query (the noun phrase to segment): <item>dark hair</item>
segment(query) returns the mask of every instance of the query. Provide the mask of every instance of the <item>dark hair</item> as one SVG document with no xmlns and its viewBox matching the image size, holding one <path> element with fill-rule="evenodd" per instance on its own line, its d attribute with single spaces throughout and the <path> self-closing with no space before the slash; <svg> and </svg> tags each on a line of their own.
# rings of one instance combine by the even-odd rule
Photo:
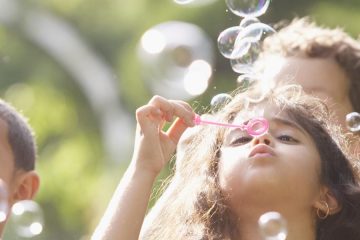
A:
<svg viewBox="0 0 360 240">
<path fill-rule="evenodd" d="M 340 139 L 335 136 L 341 136 L 338 129 L 328 123 L 330 117 L 326 111 L 322 111 L 323 116 L 319 120 L 316 115 L 320 116 L 319 111 L 314 116 L 314 109 L 307 109 L 311 106 L 303 105 L 301 112 L 298 107 L 287 107 L 285 110 L 290 117 L 306 130 L 314 141 L 321 159 L 321 183 L 328 187 L 338 202 L 341 207 L 340 211 L 334 215 L 330 215 L 325 219 L 318 219 L 317 228 L 317 240 L 337 240 L 344 239 L 351 240 L 360 239 L 360 197 L 359 174 L 359 159 L 351 159 L 351 155 L 346 156 L 347 149 L 341 149 L 341 144 L 346 144 L 346 138 Z M 317 111 L 320 109 L 316 107 Z M 324 105 L 322 108 L 326 108 Z"/>
<path fill-rule="evenodd" d="M 336 28 L 332 29 L 316 25 L 308 16 L 304 18 L 296 18 L 286 26 L 284 21 L 280 23 L 274 28 L 280 28 L 278 32 L 266 38 L 263 44 L 263 54 L 279 54 L 286 57 L 299 56 L 297 55 L 313 58 L 330 58 L 334 59 L 347 75 L 350 81 L 349 92 L 349 97 L 355 111 L 360 112 L 360 41 L 354 39 L 340 28 Z"/>
<path fill-rule="evenodd" d="M 225 130 L 210 126 L 203 126 L 197 130 L 197 134 L 188 139 L 188 144 L 184 148 L 185 153 L 177 166 L 176 172 L 170 186 L 170 191 L 165 202 L 163 200 L 154 215 L 150 217 L 152 222 L 147 222 L 142 232 L 142 239 L 234 239 L 238 235 L 233 213 L 226 203 L 226 198 L 222 193 L 219 186 L 217 169 L 221 147 Z M 358 240 L 360 236 L 360 194 L 358 165 L 360 164 L 359 159 L 352 157 L 347 149 L 347 139 L 341 132 L 340 127 L 332 125 L 331 116 L 322 100 L 304 94 L 300 86 L 291 85 L 279 88 L 269 92 L 261 100 L 248 104 L 248 108 L 243 107 L 250 95 L 249 91 L 237 95 L 220 111 L 214 117 L 221 121 L 231 122 L 234 116 L 244 111 L 251 111 L 252 107 L 256 108 L 257 102 L 265 102 L 278 107 L 308 132 L 316 144 L 321 160 L 321 174 L 320 178 L 323 184 L 327 186 L 340 204 L 341 208 L 338 213 L 328 216 L 325 220 L 317 219 L 316 229 L 317 233 L 316 240 Z M 314 217 L 317 215 L 314 208 Z"/>
<path fill-rule="evenodd" d="M 33 132 L 26 119 L 13 107 L 9 104 L 1 100 L 0 101 L 0 118 L 6 123 L 7 127 L 7 138 L 11 148 L 15 163 L 15 167 L 18 169 L 22 169 L 28 171 L 35 169 L 36 147 Z"/>
</svg>

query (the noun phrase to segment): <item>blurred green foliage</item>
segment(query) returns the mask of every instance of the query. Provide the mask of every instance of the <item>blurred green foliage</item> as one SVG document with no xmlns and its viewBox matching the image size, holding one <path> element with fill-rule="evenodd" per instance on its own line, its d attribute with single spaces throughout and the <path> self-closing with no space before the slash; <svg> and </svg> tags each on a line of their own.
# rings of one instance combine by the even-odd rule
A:
<svg viewBox="0 0 360 240">
<path fill-rule="evenodd" d="M 39 148 L 38 171 L 42 178 L 41 189 L 36 199 L 41 205 L 45 213 L 45 231 L 38 239 L 50 239 L 55 240 L 88 238 L 102 214 L 129 160 L 118 162 L 109 162 L 102 143 L 98 119 L 80 87 L 71 77 L 50 55 L 31 43 L 20 30 L 0 25 L 0 96 L 21 110 L 28 118 L 36 133 Z M 136 47 L 141 36 L 148 28 L 166 21 L 176 20 L 189 22 L 200 26 L 216 44 L 217 35 L 227 27 L 237 25 L 240 19 L 226 10 L 225 2 L 219 0 L 209 5 L 190 7 L 177 5 L 170 0 L 157 1 L 143 0 L 134 1 L 118 0 L 29 0 L 25 3 L 31 7 L 37 7 L 53 13 L 74 27 L 79 34 L 85 41 L 115 72 L 118 89 L 122 96 L 121 100 L 131 117 L 136 108 L 146 102 L 152 95 L 143 82 L 140 66 L 136 54 Z M 310 15 L 322 24 L 334 27 L 341 26 L 355 36 L 360 32 L 360 2 L 356 0 L 338 1 L 319 1 L 301 0 L 297 1 L 273 0 L 267 13 L 259 19 L 266 23 L 273 23 L 296 16 Z M 231 91 L 235 86 L 236 75 L 231 69 L 227 60 L 216 51 L 216 63 L 212 82 L 207 92 L 193 100 L 205 106 L 214 94 Z M 168 168 L 162 176 L 167 176 Z"/>
</svg>

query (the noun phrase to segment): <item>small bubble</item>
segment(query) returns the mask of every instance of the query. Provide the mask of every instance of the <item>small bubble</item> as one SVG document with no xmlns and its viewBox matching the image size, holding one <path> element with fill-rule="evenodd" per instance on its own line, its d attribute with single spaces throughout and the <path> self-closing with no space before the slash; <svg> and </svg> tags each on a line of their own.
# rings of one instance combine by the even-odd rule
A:
<svg viewBox="0 0 360 240">
<path fill-rule="evenodd" d="M 350 131 L 355 133 L 360 132 L 360 114 L 357 112 L 352 112 L 346 115 L 346 122 L 347 126 Z"/>
<path fill-rule="evenodd" d="M 241 93 L 245 91 L 256 81 L 257 77 L 255 75 L 249 74 L 241 74 L 237 79 L 238 87 Z"/>
<path fill-rule="evenodd" d="M 226 0 L 226 3 L 229 9 L 235 14 L 241 17 L 257 17 L 264 14 L 267 10 L 270 3 L 270 0 Z"/>
<path fill-rule="evenodd" d="M 220 94 L 215 95 L 211 100 L 210 104 L 212 108 L 212 112 L 216 112 L 225 105 L 232 100 L 232 96 L 228 94 L 224 93 L 220 93 Z"/>
<path fill-rule="evenodd" d="M 265 240 L 285 240 L 287 236 L 287 225 L 285 219 L 282 217 L 280 213 L 276 212 L 268 212 L 262 215 L 261 215 L 258 221 L 259 226 L 261 234 L 262 234 Z"/>
</svg>

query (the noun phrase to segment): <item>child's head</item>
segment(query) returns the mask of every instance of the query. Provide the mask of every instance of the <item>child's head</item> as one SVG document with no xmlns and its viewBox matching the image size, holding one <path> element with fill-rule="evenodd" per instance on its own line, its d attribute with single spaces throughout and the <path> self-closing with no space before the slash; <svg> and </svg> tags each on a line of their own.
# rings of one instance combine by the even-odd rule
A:
<svg viewBox="0 0 360 240">
<path fill-rule="evenodd" d="M 269 132 L 262 136 L 254 138 L 239 130 L 208 126 L 198 127 L 197 134 L 193 134 L 188 144 L 182 146 L 184 151 L 171 184 L 172 194 L 161 207 L 160 214 L 145 233 L 157 239 L 177 236 L 181 239 L 193 236 L 202 236 L 206 239 L 229 239 L 239 234 L 236 230 L 244 219 L 237 219 L 244 209 L 255 209 L 252 213 L 259 214 L 272 210 L 278 210 L 286 218 L 290 216 L 290 212 L 306 212 L 316 224 L 319 239 L 340 239 L 331 237 L 346 233 L 350 240 L 359 225 L 359 209 L 360 197 L 357 168 L 347 154 L 345 140 L 336 127 L 330 124 L 330 116 L 325 105 L 317 99 L 303 94 L 298 86 L 288 86 L 269 93 L 259 102 L 249 102 L 249 93 L 239 94 L 219 112 L 212 117 L 219 121 L 241 123 L 259 115 L 264 115 L 270 122 Z M 322 204 L 325 200 L 331 208 L 330 215 L 324 220 L 317 218 L 316 212 L 326 213 L 326 206 Z"/>
<path fill-rule="evenodd" d="M 282 28 L 275 34 L 265 39 L 263 46 L 263 51 L 258 63 L 270 73 L 275 67 L 279 70 L 273 79 L 285 79 L 299 84 L 303 86 L 305 91 L 315 94 L 322 98 L 330 100 L 329 107 L 338 115 L 337 119 L 344 124 L 346 114 L 352 111 L 360 112 L 360 42 L 355 40 L 350 36 L 339 28 L 333 29 L 318 26 L 307 18 L 295 19 L 288 25 Z M 276 62 L 281 66 L 273 66 Z"/>
<path fill-rule="evenodd" d="M 21 115 L 11 106 L 4 101 L 0 101 L 0 160 L 1 164 L 0 173 L 0 178 L 5 184 L 7 188 L 9 196 L 9 201 L 10 207 L 15 201 L 26 199 L 32 199 L 37 190 L 39 185 L 39 179 L 36 173 L 34 172 L 36 155 L 36 148 L 32 131 L 25 118 Z M 1 226 L 0 233 L 1 233 L 3 226 Z"/>
</svg>

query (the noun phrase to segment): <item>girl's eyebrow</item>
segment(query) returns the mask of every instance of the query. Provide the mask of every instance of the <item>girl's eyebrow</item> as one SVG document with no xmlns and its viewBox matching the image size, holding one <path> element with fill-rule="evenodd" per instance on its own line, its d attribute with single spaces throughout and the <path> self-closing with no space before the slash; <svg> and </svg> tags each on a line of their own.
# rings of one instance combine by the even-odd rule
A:
<svg viewBox="0 0 360 240">
<path fill-rule="evenodd" d="M 300 132 L 306 136 L 309 134 L 300 126 L 300 125 L 295 122 L 284 118 L 278 117 L 273 117 L 269 119 L 270 123 L 273 122 L 277 123 L 281 125 L 284 125 L 299 131 Z M 228 129 L 225 134 L 225 141 L 234 134 L 240 132 L 246 132 L 246 131 L 239 128 L 231 128 L 233 129 Z M 242 123 L 245 124 L 247 123 L 251 120 L 247 120 Z"/>
<path fill-rule="evenodd" d="M 288 126 L 297 130 L 304 134 L 306 137 L 307 133 L 300 125 L 293 121 L 287 119 L 276 117 L 273 118 L 271 118 L 270 121 L 272 121 L 276 123 L 280 123 L 279 124 Z"/>
</svg>

